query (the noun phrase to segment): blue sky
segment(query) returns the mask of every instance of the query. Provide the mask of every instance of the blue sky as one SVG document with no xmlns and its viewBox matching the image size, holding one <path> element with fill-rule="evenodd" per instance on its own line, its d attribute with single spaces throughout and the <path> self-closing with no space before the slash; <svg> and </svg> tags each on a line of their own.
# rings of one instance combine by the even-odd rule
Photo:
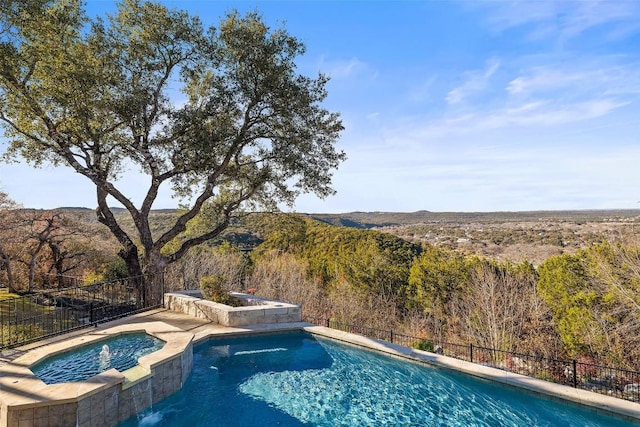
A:
<svg viewBox="0 0 640 427">
<path fill-rule="evenodd" d="M 322 201 L 310 195 L 300 197 L 294 210 L 302 212 L 397 211 L 499 211 L 640 208 L 640 0 L 531 1 L 235 1 L 195 1 L 165 1 L 167 5 L 191 11 L 212 26 L 230 9 L 261 11 L 269 24 L 282 25 L 306 44 L 307 52 L 298 62 L 299 72 L 313 76 L 320 72 L 331 75 L 325 107 L 341 113 L 346 128 L 338 146 L 349 156 L 333 177 L 337 194 Z M 1 164 L 0 187 L 25 207 L 95 206 L 95 191 L 85 178 L 67 170 Z M 122 179 L 134 200 L 140 200 L 146 179 L 131 172 Z M 96 15 L 115 9 L 112 0 L 88 0 L 89 14 Z M 163 192 L 154 208 L 175 207 L 178 203 Z"/>
</svg>

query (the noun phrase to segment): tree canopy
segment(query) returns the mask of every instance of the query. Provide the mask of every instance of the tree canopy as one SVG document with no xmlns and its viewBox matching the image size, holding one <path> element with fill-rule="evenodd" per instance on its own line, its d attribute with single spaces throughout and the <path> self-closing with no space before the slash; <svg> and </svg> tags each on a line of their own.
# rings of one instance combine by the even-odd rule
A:
<svg viewBox="0 0 640 427">
<path fill-rule="evenodd" d="M 119 254 L 126 262 L 130 273 L 157 272 L 183 255 L 189 249 L 222 233 L 233 216 L 242 210 L 275 210 L 281 202 L 291 205 L 299 193 L 311 192 L 323 198 L 333 193 L 331 185 L 332 172 L 346 156 L 334 147 L 343 128 L 339 115 L 322 108 L 328 78 L 320 73 L 315 79 L 297 74 L 295 59 L 306 51 L 303 44 L 283 28 L 271 29 L 257 11 L 243 16 L 234 11 L 222 18 L 218 28 L 205 28 L 197 17 L 150 2 L 123 0 L 114 14 L 102 19 L 88 19 L 79 0 L 10 0 L 0 5 L 0 118 L 9 141 L 5 159 L 22 159 L 36 167 L 46 163 L 71 167 L 96 185 L 97 219 L 108 227 L 123 247 Z M 170 187 L 174 196 L 186 205 L 169 230 L 157 238 L 151 234 L 148 217 L 162 185 Z M 116 180 L 128 168 L 138 168 L 148 176 L 146 195 L 138 206 Z M 160 250 L 185 231 L 188 223 L 200 214 L 212 224 L 199 235 L 184 239 L 170 254 Z M 128 234 L 118 222 L 107 202 L 111 196 L 128 211 L 136 227 L 136 236 Z"/>
</svg>

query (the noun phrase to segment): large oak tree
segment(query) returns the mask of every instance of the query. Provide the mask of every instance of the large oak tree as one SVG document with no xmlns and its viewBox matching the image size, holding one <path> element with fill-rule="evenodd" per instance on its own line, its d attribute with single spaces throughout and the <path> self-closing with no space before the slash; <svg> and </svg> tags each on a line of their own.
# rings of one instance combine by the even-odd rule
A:
<svg viewBox="0 0 640 427">
<path fill-rule="evenodd" d="M 331 182 L 332 172 L 346 156 L 334 146 L 343 128 L 339 115 L 322 108 L 328 79 L 322 73 L 313 79 L 297 73 L 295 60 L 304 53 L 304 45 L 282 28 L 270 29 L 256 11 L 243 16 L 233 11 L 222 19 L 218 28 L 205 28 L 197 17 L 150 2 L 123 0 L 114 14 L 102 19 L 89 19 L 78 0 L 7 0 L 0 3 L 0 118 L 9 142 L 5 155 L 7 159 L 21 159 L 35 166 L 48 164 L 68 166 L 94 183 L 96 190 L 98 220 L 108 227 L 121 244 L 120 256 L 124 259 L 131 275 L 156 274 L 193 247 L 219 235 L 238 212 L 250 210 L 275 210 L 280 203 L 292 204 L 298 194 L 310 192 L 322 197 L 332 194 Z M 159 236 L 152 236 L 148 217 L 162 186 L 170 187 L 174 195 L 187 205 L 170 229 Z M 118 188 L 118 177 L 130 167 L 138 168 L 148 176 L 145 199 L 136 204 L 123 188 Z M 134 221 L 136 235 L 127 234 L 108 205 L 109 196 L 123 206 Z M 212 223 L 200 235 L 182 238 L 188 223 L 199 215 Z M 159 302 L 159 289 L 148 279 L 141 288 L 147 301 Z"/>
</svg>

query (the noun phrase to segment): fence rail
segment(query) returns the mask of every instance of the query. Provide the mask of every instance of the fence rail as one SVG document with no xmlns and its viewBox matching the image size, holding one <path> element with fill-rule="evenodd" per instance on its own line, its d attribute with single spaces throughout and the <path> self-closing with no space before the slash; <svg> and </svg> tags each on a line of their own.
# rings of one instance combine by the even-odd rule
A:
<svg viewBox="0 0 640 427">
<path fill-rule="evenodd" d="M 330 319 L 304 316 L 303 321 L 369 337 L 408 347 L 416 348 L 483 365 L 552 382 L 603 394 L 640 403 L 640 372 L 581 362 L 574 360 L 565 360 L 499 350 L 470 344 L 451 343 L 433 339 L 402 334 L 393 331 L 340 322 Z"/>
<path fill-rule="evenodd" d="M 90 326 L 157 307 L 160 305 L 151 305 L 145 302 L 140 291 L 141 284 L 152 277 L 143 276 L 85 285 L 76 286 L 63 289 L 40 292 L 0 301 L 0 350 L 21 345 L 51 336 Z"/>
</svg>

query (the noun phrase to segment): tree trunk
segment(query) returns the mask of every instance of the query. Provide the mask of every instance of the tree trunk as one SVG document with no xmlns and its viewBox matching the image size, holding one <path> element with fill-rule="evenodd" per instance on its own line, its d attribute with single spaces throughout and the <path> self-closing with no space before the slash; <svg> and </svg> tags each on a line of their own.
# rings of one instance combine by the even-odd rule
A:
<svg viewBox="0 0 640 427">
<path fill-rule="evenodd" d="M 34 251 L 30 255 L 28 275 L 28 292 L 32 292 L 35 284 L 35 275 L 37 264 L 37 257 L 41 250 L 44 245 L 44 241 L 40 240 Z"/>
<path fill-rule="evenodd" d="M 4 264 L 7 278 L 7 282 L 6 284 L 8 288 L 11 293 L 17 293 L 17 290 L 15 288 L 15 281 L 13 275 L 13 273 L 10 256 L 0 252 L 0 258 Z"/>
<path fill-rule="evenodd" d="M 121 249 L 118 254 L 125 262 L 130 280 L 131 280 L 134 285 L 137 292 L 137 308 L 143 308 L 147 306 L 145 294 L 145 287 L 143 274 L 138 255 L 138 248 L 132 244 Z"/>
<path fill-rule="evenodd" d="M 48 243 L 51 253 L 52 262 L 52 266 L 55 271 L 55 284 L 58 289 L 63 287 L 64 256 L 61 250 L 58 242 L 53 241 L 49 241 Z"/>
<path fill-rule="evenodd" d="M 155 306 L 162 305 L 164 300 L 163 296 L 164 292 L 164 275 L 167 263 L 166 258 L 160 254 L 158 250 L 151 250 L 145 254 L 144 281 L 144 295 L 147 306 Z"/>
</svg>

